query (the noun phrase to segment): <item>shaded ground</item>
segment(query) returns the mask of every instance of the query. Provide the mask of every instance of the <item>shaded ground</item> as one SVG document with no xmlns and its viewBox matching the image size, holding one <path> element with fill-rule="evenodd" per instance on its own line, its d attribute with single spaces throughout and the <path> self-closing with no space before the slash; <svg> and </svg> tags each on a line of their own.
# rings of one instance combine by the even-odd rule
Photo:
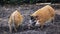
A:
<svg viewBox="0 0 60 34">
<path fill-rule="evenodd" d="M 60 8 L 60 6 L 54 5 L 53 6 L 51 5 L 55 10 L 56 14 L 56 16 L 53 24 L 47 25 L 45 26 L 43 30 L 42 30 L 39 28 L 35 27 L 31 29 L 32 30 L 27 29 L 27 25 L 29 22 L 29 16 L 28 15 L 33 13 L 35 11 L 44 6 L 46 5 L 23 5 L 17 6 L 19 5 L 14 6 L 10 5 L 6 5 L 4 6 L 0 6 L 0 34 L 60 34 L 60 11 L 59 13 L 60 9 L 59 6 Z M 14 32 L 14 31 L 13 29 L 13 33 L 9 33 L 8 22 L 8 18 L 12 12 L 13 12 L 17 9 L 20 10 L 21 14 L 24 16 L 24 20 L 22 25 L 18 28 L 18 32 Z"/>
</svg>

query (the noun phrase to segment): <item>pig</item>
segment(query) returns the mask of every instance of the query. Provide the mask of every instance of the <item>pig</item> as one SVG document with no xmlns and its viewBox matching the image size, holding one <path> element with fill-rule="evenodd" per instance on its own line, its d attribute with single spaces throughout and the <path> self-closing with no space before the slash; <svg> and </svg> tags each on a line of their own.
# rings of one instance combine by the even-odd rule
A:
<svg viewBox="0 0 60 34">
<path fill-rule="evenodd" d="M 14 30 L 17 31 L 16 27 L 17 28 L 20 27 L 18 26 L 22 24 L 23 20 L 23 15 L 20 15 L 22 14 L 18 11 L 20 10 L 15 10 L 11 15 L 9 18 L 8 23 L 8 27 L 9 25 L 10 32 L 12 32 L 12 25 L 14 25 Z"/>
<path fill-rule="evenodd" d="M 30 21 L 29 19 L 30 25 L 36 26 L 34 25 L 40 25 L 42 30 L 42 27 L 43 29 L 44 24 L 49 22 L 54 21 L 55 13 L 54 9 L 49 5 L 47 5 L 45 6 L 40 9 L 39 9 L 32 14 L 30 16 Z"/>
</svg>

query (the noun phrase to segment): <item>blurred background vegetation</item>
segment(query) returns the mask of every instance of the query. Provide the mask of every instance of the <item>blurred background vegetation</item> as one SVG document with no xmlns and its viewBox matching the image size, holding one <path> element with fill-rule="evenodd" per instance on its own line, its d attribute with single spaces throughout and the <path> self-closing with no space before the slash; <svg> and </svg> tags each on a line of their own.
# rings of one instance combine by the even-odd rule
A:
<svg viewBox="0 0 60 34">
<path fill-rule="evenodd" d="M 32 4 L 39 3 L 46 3 L 44 2 L 51 3 L 60 3 L 60 0 L 0 0 L 0 4 L 22 4 L 27 3 L 28 5 L 28 3 Z"/>
</svg>

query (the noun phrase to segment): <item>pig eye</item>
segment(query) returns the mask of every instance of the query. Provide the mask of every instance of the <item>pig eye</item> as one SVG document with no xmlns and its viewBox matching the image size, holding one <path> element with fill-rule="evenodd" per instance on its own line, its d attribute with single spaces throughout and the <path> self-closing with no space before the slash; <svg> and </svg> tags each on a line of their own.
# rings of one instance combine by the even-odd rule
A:
<svg viewBox="0 0 60 34">
<path fill-rule="evenodd" d="M 35 16 L 35 18 L 38 18 L 38 16 Z"/>
</svg>

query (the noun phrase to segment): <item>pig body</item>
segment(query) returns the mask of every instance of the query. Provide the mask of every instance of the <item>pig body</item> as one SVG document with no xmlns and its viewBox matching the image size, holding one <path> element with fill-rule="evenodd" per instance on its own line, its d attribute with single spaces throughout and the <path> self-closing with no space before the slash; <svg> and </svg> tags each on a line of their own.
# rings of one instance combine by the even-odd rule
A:
<svg viewBox="0 0 60 34">
<path fill-rule="evenodd" d="M 54 20 L 54 17 L 55 17 L 55 12 L 54 9 L 51 6 L 47 5 L 41 8 L 41 9 L 39 9 L 35 12 L 29 16 L 31 16 L 31 21 L 33 21 L 33 22 L 36 21 L 35 24 L 40 24 L 41 28 L 43 28 L 44 24 L 52 20 Z M 34 20 L 34 21 L 33 21 Z"/>
<path fill-rule="evenodd" d="M 17 11 L 19 10 L 17 10 L 13 12 L 10 17 L 8 23 L 10 31 L 11 33 L 12 29 L 12 26 L 11 28 L 12 24 L 14 24 L 14 28 L 16 32 L 17 31 L 16 28 L 20 25 L 21 25 L 23 20 L 23 16 Z"/>
</svg>

